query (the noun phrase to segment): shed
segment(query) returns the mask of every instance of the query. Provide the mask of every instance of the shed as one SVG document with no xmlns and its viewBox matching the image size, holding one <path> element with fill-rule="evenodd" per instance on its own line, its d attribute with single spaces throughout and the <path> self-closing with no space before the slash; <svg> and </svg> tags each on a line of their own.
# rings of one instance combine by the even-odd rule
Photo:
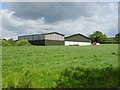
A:
<svg viewBox="0 0 120 90">
<path fill-rule="evenodd" d="M 81 34 L 76 34 L 72 35 L 65 37 L 65 45 L 69 45 L 67 46 L 72 45 L 91 45 L 91 39 Z"/>
<path fill-rule="evenodd" d="M 30 35 L 18 36 L 18 40 L 27 40 L 33 45 L 64 45 L 64 35 L 56 32 L 51 32 L 51 33 L 37 34 Z"/>
</svg>

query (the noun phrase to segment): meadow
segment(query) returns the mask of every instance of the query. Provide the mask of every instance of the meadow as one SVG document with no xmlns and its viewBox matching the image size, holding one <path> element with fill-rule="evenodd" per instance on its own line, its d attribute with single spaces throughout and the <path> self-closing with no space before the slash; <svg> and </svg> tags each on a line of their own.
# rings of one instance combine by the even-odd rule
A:
<svg viewBox="0 0 120 90">
<path fill-rule="evenodd" d="M 67 88 L 111 88 L 118 87 L 118 45 L 116 44 L 109 44 L 111 45 L 105 44 L 107 45 L 93 46 L 43 46 L 3 46 L 2 49 L 2 87 L 5 88 Z"/>
</svg>

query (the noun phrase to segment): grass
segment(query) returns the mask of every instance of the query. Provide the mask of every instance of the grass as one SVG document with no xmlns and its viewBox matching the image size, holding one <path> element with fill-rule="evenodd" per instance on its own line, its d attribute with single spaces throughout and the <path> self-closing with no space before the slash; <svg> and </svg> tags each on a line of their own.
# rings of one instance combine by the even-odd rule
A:
<svg viewBox="0 0 120 90">
<path fill-rule="evenodd" d="M 0 46 L 0 89 L 2 89 L 2 46 Z"/>
<path fill-rule="evenodd" d="M 112 44 L 114 45 L 110 45 L 90 46 L 25 46 L 6 46 L 2 47 L 2 84 L 3 88 L 9 88 L 7 87 L 16 88 L 51 88 L 60 87 L 61 75 L 64 76 L 64 75 L 60 73 L 65 72 L 65 70 L 71 68 L 71 67 L 74 68 L 78 67 L 86 70 L 91 68 L 91 72 L 92 70 L 92 68 L 97 69 L 101 72 L 101 70 L 110 66 L 111 68 L 112 66 L 112 71 L 115 70 L 115 72 L 118 68 L 118 45 L 116 44 Z M 114 79 L 111 77 L 114 84 L 113 86 L 110 82 L 110 84 L 106 84 L 106 82 L 104 83 L 106 86 L 107 87 L 117 87 L 117 77 Z M 90 85 L 85 86 L 84 84 L 83 87 L 89 87 Z M 114 76 L 118 74 L 113 73 L 113 77 Z M 66 85 L 62 85 L 62 87 L 66 87 Z M 70 81 L 65 81 L 66 83 Z M 98 87 L 104 87 L 102 86 L 98 85 L 100 86 Z M 75 87 L 79 87 L 77 86 L 72 86 Z M 96 72 L 95 70 L 94 74 Z M 98 86 L 93 86 L 96 87 Z"/>
</svg>

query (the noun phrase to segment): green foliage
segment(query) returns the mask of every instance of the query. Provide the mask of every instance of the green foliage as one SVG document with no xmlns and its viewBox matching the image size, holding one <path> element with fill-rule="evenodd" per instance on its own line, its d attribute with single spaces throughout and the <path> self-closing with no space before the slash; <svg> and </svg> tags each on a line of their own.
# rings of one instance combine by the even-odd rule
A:
<svg viewBox="0 0 120 90">
<path fill-rule="evenodd" d="M 2 44 L 2 46 L 10 46 L 11 44 L 6 40 L 1 40 Z"/>
<path fill-rule="evenodd" d="M 0 47 L 2 44 L 2 40 L 0 38 Z"/>
<path fill-rule="evenodd" d="M 119 42 L 120 44 L 120 33 L 119 33 L 115 35 L 115 40 Z"/>
<path fill-rule="evenodd" d="M 60 73 L 66 73 L 64 72 L 68 71 L 67 76 L 62 78 L 66 78 L 67 77 L 72 79 L 70 81 L 73 81 L 73 85 L 75 85 L 75 87 L 79 87 L 81 86 L 78 86 L 79 81 L 74 78 L 82 77 L 79 80 L 81 79 L 82 87 L 87 87 L 92 83 L 91 86 L 95 85 L 94 88 L 98 87 L 117 87 L 117 81 L 115 77 L 117 74 L 116 70 L 118 70 L 118 45 L 116 44 L 110 45 L 112 44 L 105 44 L 107 45 L 91 46 L 71 46 L 73 47 L 67 46 L 31 46 L 27 47 L 17 46 L 13 46 L 7 47 L 3 46 L 2 49 L 2 84 L 3 88 L 9 88 L 7 87 L 16 88 L 20 88 L 24 87 L 29 88 L 52 88 L 61 87 L 60 82 L 64 87 L 63 83 L 64 83 L 66 87 L 65 81 L 66 82 L 68 82 L 68 85 L 71 85 L 71 82 L 70 83 L 66 80 L 63 80 L 64 82 L 61 83 L 62 75 L 64 75 Z M 68 72 L 72 72 L 72 74 L 75 74 L 75 77 L 71 78 L 69 74 L 71 73 Z M 85 84 L 83 82 L 87 82 L 85 81 L 88 80 L 93 80 L 87 83 L 89 84 L 86 83 L 86 86 L 84 86 Z M 88 75 L 88 79 L 83 80 L 83 77 L 87 77 Z M 107 73 L 107 67 L 111 68 Z M 108 80 L 105 80 L 107 76 Z M 99 81 L 98 81 L 100 78 L 100 84 Z M 79 68 L 78 70 L 75 68 Z M 81 76 L 82 74 L 83 72 L 83 76 Z M 94 79 L 98 78 L 97 79 L 97 80 Z M 74 68 L 69 68 L 72 67 Z M 86 72 L 88 71 L 89 73 Z M 80 74 L 78 73 L 81 72 Z M 93 75 L 94 77 L 91 76 Z M 103 85 L 104 82 L 104 86 Z"/>
<path fill-rule="evenodd" d="M 106 35 L 99 31 L 97 31 L 95 32 L 89 36 L 92 40 L 92 42 L 105 43 L 106 40 L 108 40 Z"/>
<path fill-rule="evenodd" d="M 57 82 L 57 87 L 60 88 L 109 88 L 114 87 L 114 88 L 118 86 L 118 70 L 114 70 L 112 66 L 113 65 L 107 65 L 107 63 L 105 69 L 104 66 L 101 66 L 101 70 L 100 68 L 88 68 L 84 69 L 86 68 L 75 67 L 64 70 L 64 71 L 61 75 L 58 81 Z"/>
<path fill-rule="evenodd" d="M 117 44 L 119 43 L 115 40 L 114 36 L 113 38 L 107 38 L 109 39 L 105 41 L 105 44 Z"/>
<path fill-rule="evenodd" d="M 15 45 L 18 46 L 30 46 L 31 44 L 26 40 L 20 40 L 22 41 L 17 41 Z"/>
<path fill-rule="evenodd" d="M 15 45 L 15 41 L 11 38 L 7 40 L 8 44 L 9 42 L 11 46 L 14 46 Z"/>
<path fill-rule="evenodd" d="M 0 38 L 0 45 L 5 46 L 14 46 L 15 44 L 15 42 L 12 38 L 7 40 L 1 40 Z"/>
</svg>

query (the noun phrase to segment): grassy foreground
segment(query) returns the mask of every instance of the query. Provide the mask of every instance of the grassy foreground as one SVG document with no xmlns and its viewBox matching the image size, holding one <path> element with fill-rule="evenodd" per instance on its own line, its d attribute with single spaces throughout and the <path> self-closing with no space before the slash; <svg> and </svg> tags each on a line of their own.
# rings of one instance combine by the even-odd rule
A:
<svg viewBox="0 0 120 90">
<path fill-rule="evenodd" d="M 60 87 L 64 87 L 76 87 L 87 88 L 91 87 L 96 88 L 103 87 L 101 88 L 108 87 L 106 88 L 113 87 L 117 87 L 118 83 L 117 71 L 118 69 L 118 45 L 116 44 L 112 45 L 108 45 L 92 46 L 25 46 L 10 46 L 2 47 L 2 67 L 3 65 L 2 72 L 2 84 L 3 88 L 13 87 L 14 88 L 49 88 L 54 87 L 52 88 Z"/>
</svg>

